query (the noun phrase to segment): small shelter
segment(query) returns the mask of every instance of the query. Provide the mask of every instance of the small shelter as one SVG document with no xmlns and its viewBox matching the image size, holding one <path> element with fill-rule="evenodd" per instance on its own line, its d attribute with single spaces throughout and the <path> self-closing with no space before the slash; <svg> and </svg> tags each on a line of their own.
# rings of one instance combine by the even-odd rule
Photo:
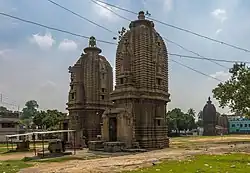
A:
<svg viewBox="0 0 250 173">
<path fill-rule="evenodd" d="M 32 136 L 33 147 L 35 155 L 36 156 L 40 154 L 37 152 L 37 148 L 36 143 L 38 140 L 36 140 L 36 136 L 39 135 L 41 136 L 42 140 L 39 140 L 39 142 L 42 142 L 42 157 L 46 156 L 45 155 L 45 135 L 48 134 L 55 134 L 69 133 L 73 133 L 74 139 L 73 144 L 74 154 L 76 154 L 76 150 L 75 143 L 76 139 L 75 138 L 75 130 L 59 130 L 55 131 L 51 131 L 33 132 L 23 134 L 7 135 L 6 136 L 7 151 L 19 151 L 29 150 L 30 148 L 29 143 L 30 145 L 29 136 Z M 23 137 L 23 140 L 13 140 L 13 138 L 17 138 L 19 137 Z M 61 145 L 63 145 L 64 143 L 64 146 L 62 146 L 64 149 L 65 145 L 65 141 L 63 140 Z M 14 144 L 16 144 L 17 145 L 16 150 L 14 150 Z M 11 149 L 9 150 L 9 145 L 11 145 Z"/>
</svg>

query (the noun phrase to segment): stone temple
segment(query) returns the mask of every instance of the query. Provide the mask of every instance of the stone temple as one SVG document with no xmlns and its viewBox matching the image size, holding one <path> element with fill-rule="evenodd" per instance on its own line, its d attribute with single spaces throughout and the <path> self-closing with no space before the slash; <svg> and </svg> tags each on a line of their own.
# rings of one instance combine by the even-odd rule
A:
<svg viewBox="0 0 250 173">
<path fill-rule="evenodd" d="M 145 19 L 144 12 L 139 12 L 138 19 L 130 23 L 129 28 L 121 37 L 119 41 L 116 53 L 115 71 L 116 75 L 116 83 L 115 90 L 111 92 L 112 88 L 112 70 L 105 58 L 98 55 L 100 49 L 90 46 L 86 54 L 81 57 L 79 61 L 70 71 L 77 76 L 77 81 L 74 85 L 79 93 L 75 93 L 75 97 L 70 97 L 75 90 L 71 89 L 70 94 L 68 108 L 72 117 L 72 127 L 83 132 L 81 135 L 88 135 L 89 140 L 95 138 L 95 135 L 101 134 L 101 140 L 93 140 L 89 142 L 89 149 L 98 149 L 102 148 L 106 151 L 116 147 L 115 151 L 119 151 L 119 147 L 124 148 L 138 148 L 151 149 L 164 148 L 169 146 L 169 140 L 167 136 L 166 108 L 170 95 L 168 89 L 168 55 L 166 46 L 160 34 L 155 30 L 153 22 Z M 105 68 L 106 80 L 101 80 L 103 79 L 97 76 L 103 73 L 102 68 L 98 68 L 102 58 L 103 60 L 102 64 Z M 100 82 L 105 86 L 106 92 L 102 101 L 102 88 Z M 94 99 L 94 104 L 88 103 Z M 93 63 L 97 66 L 93 70 Z M 102 124 L 100 119 L 102 114 Z"/>
<path fill-rule="evenodd" d="M 216 134 L 216 128 L 215 128 L 217 123 L 217 119 L 216 110 L 215 106 L 213 105 L 211 100 L 210 97 L 209 97 L 206 105 L 204 106 L 203 111 L 203 129 L 204 127 L 203 135 L 206 136 L 215 136 Z"/>
<path fill-rule="evenodd" d="M 85 48 L 84 52 L 73 67 L 69 67 L 69 71 L 71 74 L 71 78 L 69 95 L 68 99 L 67 108 L 69 112 L 70 123 L 69 124 L 69 128 L 77 131 L 76 136 L 76 147 L 83 147 L 84 143 L 84 137 L 87 141 L 91 140 L 95 140 L 97 136 L 101 134 L 101 128 L 102 114 L 107 108 L 111 106 L 110 97 L 109 99 L 110 93 L 113 89 L 113 74 L 111 66 L 104 56 L 99 54 L 103 51 L 96 46 L 96 41 L 94 37 L 91 37 L 89 41 L 89 47 Z"/>
</svg>

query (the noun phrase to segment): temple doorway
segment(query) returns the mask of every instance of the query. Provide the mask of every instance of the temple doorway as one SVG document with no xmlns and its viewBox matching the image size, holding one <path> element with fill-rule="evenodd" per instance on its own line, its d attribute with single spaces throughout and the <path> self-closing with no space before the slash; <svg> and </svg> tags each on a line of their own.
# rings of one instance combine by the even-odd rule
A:
<svg viewBox="0 0 250 173">
<path fill-rule="evenodd" d="M 116 117 L 112 117 L 110 118 L 109 119 L 109 140 L 112 142 L 117 141 L 117 121 Z"/>
</svg>

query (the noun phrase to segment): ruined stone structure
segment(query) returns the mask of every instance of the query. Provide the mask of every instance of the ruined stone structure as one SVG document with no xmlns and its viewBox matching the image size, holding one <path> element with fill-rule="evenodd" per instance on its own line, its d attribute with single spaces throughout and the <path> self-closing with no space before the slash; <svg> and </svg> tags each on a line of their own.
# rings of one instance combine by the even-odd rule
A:
<svg viewBox="0 0 250 173">
<path fill-rule="evenodd" d="M 229 123 L 227 115 L 223 115 L 225 114 L 221 115 L 217 115 L 217 126 L 219 126 L 219 130 L 217 127 L 216 131 L 217 129 L 217 134 L 228 134 L 229 132 Z"/>
<path fill-rule="evenodd" d="M 209 97 L 206 105 L 204 106 L 203 111 L 203 129 L 204 127 L 203 135 L 206 136 L 212 136 L 216 135 L 216 131 L 215 127 L 217 123 L 216 109 Z"/>
<path fill-rule="evenodd" d="M 81 147 L 82 142 L 83 139 L 90 140 L 95 140 L 96 136 L 101 134 L 101 117 L 105 109 L 111 106 L 109 95 L 113 88 L 113 75 L 111 66 L 104 56 L 99 54 L 103 51 L 96 46 L 96 41 L 94 37 L 91 37 L 89 41 L 89 47 L 85 48 L 84 52 L 73 67 L 69 67 L 69 71 L 71 75 L 70 89 L 68 99 L 67 108 L 69 112 L 69 128 L 77 131 L 76 136 L 76 146 Z"/>
<path fill-rule="evenodd" d="M 156 30 L 155 30 L 153 22 L 145 19 L 144 12 L 139 12 L 138 20 L 132 21 L 129 26 L 129 29 L 121 38 L 118 45 L 116 55 L 116 84 L 115 89 L 111 94 L 111 99 L 113 102 L 113 108 L 107 109 L 103 115 L 102 139 L 105 141 L 104 146 L 113 146 L 106 143 L 118 142 L 124 143 L 126 148 L 140 147 L 143 148 L 161 148 L 168 147 L 169 143 L 167 135 L 166 112 L 166 105 L 170 100 L 168 90 L 168 56 L 166 46 L 162 38 Z"/>
</svg>

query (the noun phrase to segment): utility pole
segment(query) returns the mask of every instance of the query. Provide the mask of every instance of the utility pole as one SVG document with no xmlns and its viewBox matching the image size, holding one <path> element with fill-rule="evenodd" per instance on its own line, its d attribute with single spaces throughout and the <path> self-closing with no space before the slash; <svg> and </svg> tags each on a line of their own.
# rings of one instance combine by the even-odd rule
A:
<svg viewBox="0 0 250 173">
<path fill-rule="evenodd" d="M 0 102 L 3 102 L 3 96 L 1 92 L 0 95 Z"/>
</svg>

